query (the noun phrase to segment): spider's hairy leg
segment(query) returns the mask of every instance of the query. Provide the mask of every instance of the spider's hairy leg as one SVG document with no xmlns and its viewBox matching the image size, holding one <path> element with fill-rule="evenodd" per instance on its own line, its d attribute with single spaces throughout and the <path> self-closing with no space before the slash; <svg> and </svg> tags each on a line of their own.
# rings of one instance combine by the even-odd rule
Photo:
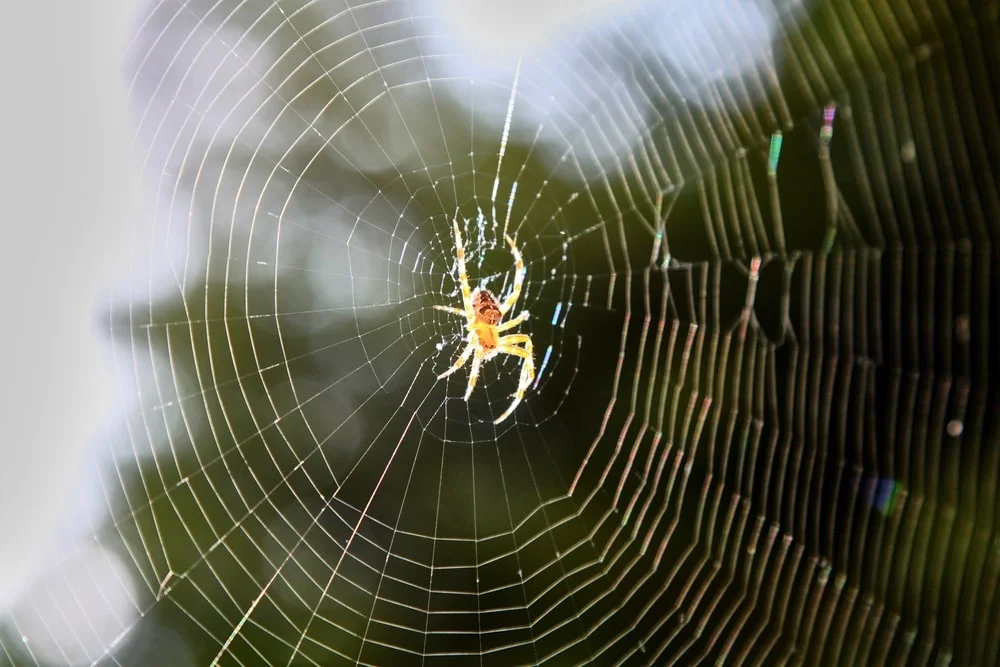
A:
<svg viewBox="0 0 1000 667">
<path fill-rule="evenodd" d="M 473 336 L 475 334 L 470 334 L 468 343 L 462 353 L 453 365 L 448 370 L 437 376 L 438 379 L 442 379 L 450 375 L 460 369 L 467 361 L 469 357 L 476 349 L 476 345 Z"/>
<path fill-rule="evenodd" d="M 463 304 L 466 309 L 471 310 L 472 308 L 471 290 L 466 269 L 464 246 L 457 216 L 453 220 L 453 229 L 456 247 L 456 255 L 458 263 L 460 285 L 463 299 Z"/>
<path fill-rule="evenodd" d="M 518 316 L 508 321 L 502 323 L 495 328 L 498 333 L 514 328 L 529 318 L 529 311 L 522 311 Z"/>
<path fill-rule="evenodd" d="M 528 334 L 518 333 L 501 336 L 498 342 L 499 346 L 525 344 L 527 350 L 533 350 L 533 344 L 531 338 Z M 520 318 L 520 316 L 510 321 L 513 322 Z"/>
<path fill-rule="evenodd" d="M 497 425 L 509 417 L 522 400 L 535 375 L 533 356 L 533 344 L 529 336 L 522 334 L 512 334 L 501 338 L 497 348 L 498 353 L 509 354 L 524 359 L 522 366 L 517 389 L 513 395 L 514 400 L 504 413 L 493 422 Z M 524 344 L 524 348 L 518 347 L 518 343 Z"/>
<path fill-rule="evenodd" d="M 471 369 L 466 392 L 464 398 L 467 402 L 475 386 L 478 378 L 483 358 L 483 352 L 478 348 L 476 347 Z"/>
<path fill-rule="evenodd" d="M 515 263 L 515 275 L 513 288 L 510 294 L 500 307 L 501 316 L 505 314 L 512 308 L 519 298 L 526 272 L 520 252 L 515 242 L 509 235 L 505 235 L 505 239 L 510 247 Z"/>
<path fill-rule="evenodd" d="M 527 383 L 534 379 L 535 371 L 533 353 L 533 343 L 529 335 L 525 334 L 510 334 L 499 338 L 498 343 L 497 352 L 509 354 L 522 358 L 525 362 L 522 364 L 521 377 L 527 377 Z M 525 346 L 522 348 L 517 346 L 521 344 Z"/>
<path fill-rule="evenodd" d="M 434 308 L 439 310 L 453 314 L 459 315 L 463 317 L 469 317 L 469 313 L 462 309 L 448 306 L 440 305 L 434 305 Z"/>
</svg>

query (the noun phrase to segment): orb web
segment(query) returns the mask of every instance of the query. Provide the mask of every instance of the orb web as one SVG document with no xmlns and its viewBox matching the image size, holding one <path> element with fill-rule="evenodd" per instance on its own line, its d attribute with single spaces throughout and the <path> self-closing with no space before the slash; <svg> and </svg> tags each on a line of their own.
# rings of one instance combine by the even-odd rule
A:
<svg viewBox="0 0 1000 667">
<path fill-rule="evenodd" d="M 144 664 L 167 655 L 174 664 L 885 664 L 992 664 L 1000 660 L 997 572 L 998 401 L 990 334 L 997 326 L 998 156 L 996 7 L 955 3 L 647 3 L 610 12 L 510 61 L 491 61 L 466 49 L 428 2 L 155 1 L 140 8 L 125 59 L 150 210 L 149 243 L 135 254 L 136 279 L 107 319 L 125 398 L 119 438 L 110 442 L 97 487 L 108 513 L 91 538 L 117 553 L 131 572 L 115 575 L 135 609 L 116 634 L 56 629 L 52 618 L 88 617 L 102 601 L 70 595 L 87 573 L 47 584 L 48 605 L 26 602 L 4 616 L 3 655 L 13 664 Z M 495 425 L 517 383 L 521 360 L 503 355 L 484 364 L 474 392 L 464 401 L 468 368 L 438 380 L 464 346 L 463 321 L 432 306 L 461 307 L 452 221 L 461 227 L 470 282 L 504 299 L 514 280 L 508 233 L 524 257 L 527 279 L 511 315 L 531 313 L 516 330 L 533 338 L 537 377 L 511 418 Z"/>
</svg>

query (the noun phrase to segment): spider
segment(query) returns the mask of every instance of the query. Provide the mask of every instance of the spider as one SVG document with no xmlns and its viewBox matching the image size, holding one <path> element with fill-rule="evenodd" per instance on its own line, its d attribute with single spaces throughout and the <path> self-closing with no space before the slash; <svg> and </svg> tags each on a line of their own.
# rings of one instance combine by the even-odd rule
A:
<svg viewBox="0 0 1000 667">
<path fill-rule="evenodd" d="M 499 354 L 513 355 L 522 359 L 520 375 L 513 402 L 493 424 L 498 424 L 510 416 L 523 397 L 535 376 L 532 341 L 529 335 L 521 333 L 499 335 L 523 323 L 529 316 L 528 311 L 523 311 L 514 318 L 501 323 L 501 319 L 510 311 L 519 297 L 525 275 L 525 268 L 519 251 L 511 236 L 504 234 L 513 256 L 516 270 L 512 291 L 501 305 L 488 290 L 480 288 L 470 289 L 466 268 L 463 242 L 457 219 L 453 223 L 460 283 L 463 301 L 463 309 L 435 304 L 436 309 L 465 317 L 467 321 L 467 345 L 453 365 L 437 378 L 444 378 L 459 370 L 471 356 L 473 360 L 464 399 L 468 400 L 476 384 L 482 363 L 488 361 Z"/>
</svg>

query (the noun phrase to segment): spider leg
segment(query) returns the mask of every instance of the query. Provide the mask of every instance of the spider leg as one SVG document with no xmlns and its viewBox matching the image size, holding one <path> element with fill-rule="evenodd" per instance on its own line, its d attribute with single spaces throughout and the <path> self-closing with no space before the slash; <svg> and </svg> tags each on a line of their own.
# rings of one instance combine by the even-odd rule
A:
<svg viewBox="0 0 1000 667">
<path fill-rule="evenodd" d="M 500 307 L 501 316 L 505 314 L 512 308 L 519 298 L 526 272 L 520 252 L 515 242 L 508 234 L 504 236 L 509 245 L 515 262 L 515 275 L 513 288 L 510 294 Z"/>
<path fill-rule="evenodd" d="M 467 402 L 475 386 L 478 378 L 483 358 L 483 352 L 478 348 L 476 348 L 471 368 L 466 392 L 464 398 Z M 470 343 L 471 347 L 475 345 L 474 343 Z"/>
<path fill-rule="evenodd" d="M 472 311 L 472 306 L 471 289 L 469 284 L 465 261 L 465 255 L 462 237 L 457 218 L 453 219 L 453 229 L 456 246 L 456 253 L 458 265 L 460 285 L 465 309 L 470 312 Z"/>
<path fill-rule="evenodd" d="M 496 349 L 499 353 L 509 354 L 523 359 L 522 366 L 517 389 L 513 395 L 514 400 L 504 413 L 493 422 L 497 425 L 509 417 L 522 400 L 535 375 L 533 356 L 533 344 L 529 336 L 525 334 L 512 334 L 501 338 Z M 523 343 L 525 348 L 517 347 L 516 343 Z"/>
<path fill-rule="evenodd" d="M 511 334 L 500 338 L 498 342 L 498 346 L 495 351 L 497 353 L 508 354 L 522 358 L 521 378 L 528 384 L 534 379 L 535 373 L 533 354 L 533 344 L 530 337 L 526 334 Z M 523 348 L 516 345 L 523 344 Z"/>
<path fill-rule="evenodd" d="M 495 330 L 499 333 L 514 328 L 529 318 L 529 311 L 522 311 L 518 316 L 508 321 L 502 323 L 497 326 Z"/>
<path fill-rule="evenodd" d="M 468 312 L 462 309 L 457 308 L 448 306 L 438 305 L 434 305 L 434 308 L 442 311 L 462 316 L 467 318 L 469 316 Z"/>
<path fill-rule="evenodd" d="M 529 334 L 515 333 L 502 336 L 498 339 L 498 349 L 500 348 L 509 347 L 521 344 L 525 344 L 525 349 L 529 352 L 533 351 L 533 344 Z M 514 348 L 518 350 L 522 348 Z M 516 355 L 520 357 L 524 355 Z"/>
<path fill-rule="evenodd" d="M 469 357 L 476 349 L 475 341 L 473 337 L 474 334 L 470 334 L 468 343 L 462 353 L 452 366 L 448 370 L 443 373 L 438 375 L 438 379 L 442 379 L 450 375 L 460 369 L 467 361 Z"/>
</svg>

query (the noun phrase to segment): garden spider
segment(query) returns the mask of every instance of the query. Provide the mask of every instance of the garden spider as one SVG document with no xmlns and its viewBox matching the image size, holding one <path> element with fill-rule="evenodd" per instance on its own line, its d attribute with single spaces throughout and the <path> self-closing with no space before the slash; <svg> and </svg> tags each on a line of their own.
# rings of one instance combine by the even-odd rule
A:
<svg viewBox="0 0 1000 667">
<path fill-rule="evenodd" d="M 464 399 L 468 400 L 476 384 L 482 363 L 500 354 L 509 354 L 523 359 L 517 388 L 513 396 L 514 400 L 508 408 L 493 424 L 498 424 L 510 416 L 523 397 L 535 376 L 532 340 L 528 334 L 518 333 L 501 336 L 500 334 L 517 326 L 529 317 L 528 311 L 523 311 L 515 317 L 501 324 L 500 320 L 510 311 L 519 297 L 525 275 L 525 268 L 518 248 L 509 235 L 504 235 L 514 258 L 516 271 L 512 291 L 501 305 L 488 290 L 482 288 L 470 289 L 466 268 L 463 242 L 457 219 L 453 220 L 453 227 L 463 304 L 463 308 L 435 305 L 437 309 L 467 318 L 468 344 L 451 368 L 436 377 L 441 379 L 459 370 L 472 355 L 473 361 Z"/>
</svg>

